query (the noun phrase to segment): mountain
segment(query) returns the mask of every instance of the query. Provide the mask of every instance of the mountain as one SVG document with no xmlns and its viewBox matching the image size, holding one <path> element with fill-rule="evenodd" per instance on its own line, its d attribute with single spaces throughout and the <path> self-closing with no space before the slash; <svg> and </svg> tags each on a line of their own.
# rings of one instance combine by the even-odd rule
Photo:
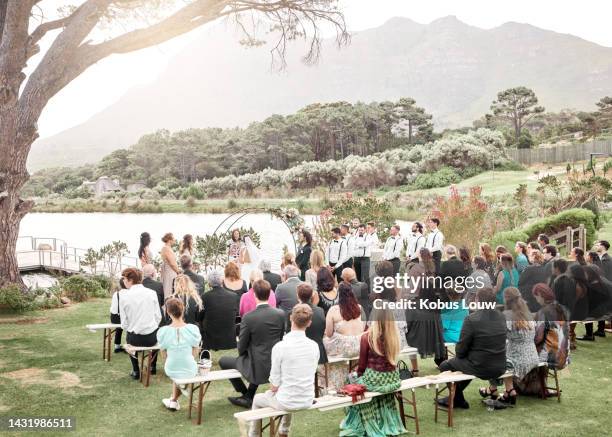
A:
<svg viewBox="0 0 612 437">
<path fill-rule="evenodd" d="M 594 103 L 604 96 L 612 94 L 612 48 L 604 47 L 573 36 L 540 29 L 530 25 L 512 22 L 487 30 L 468 25 L 451 16 L 423 25 L 406 18 L 394 18 L 379 27 L 355 33 L 349 46 L 338 50 L 332 40 L 325 41 L 321 61 L 313 67 L 300 63 L 303 47 L 289 47 L 288 67 L 282 73 L 272 69 L 269 47 L 245 48 L 238 43 L 238 37 L 231 31 L 219 26 L 214 32 L 201 32 L 193 43 L 170 61 L 167 68 L 154 83 L 128 92 L 118 101 L 82 124 L 35 143 L 29 161 L 31 170 L 53 165 L 76 165 L 97 160 L 113 150 L 130 146 L 143 134 L 163 128 L 171 130 L 212 126 L 227 127 L 244 125 L 276 113 L 291 113 L 310 103 L 342 100 L 371 102 L 410 96 L 432 113 L 437 129 L 465 125 L 487 112 L 498 91 L 520 85 L 533 88 L 548 111 L 569 108 L 595 110 Z"/>
</svg>

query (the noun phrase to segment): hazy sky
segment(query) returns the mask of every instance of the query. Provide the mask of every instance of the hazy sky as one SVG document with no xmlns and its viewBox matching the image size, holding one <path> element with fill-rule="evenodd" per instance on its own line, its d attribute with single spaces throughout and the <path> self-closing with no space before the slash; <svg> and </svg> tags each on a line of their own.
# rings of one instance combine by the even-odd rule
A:
<svg viewBox="0 0 612 437">
<path fill-rule="evenodd" d="M 528 23 L 542 28 L 575 35 L 608 47 L 612 47 L 612 29 L 608 18 L 612 16 L 612 2 L 605 0 L 474 0 L 429 0 L 425 1 L 407 0 L 341 0 L 349 29 L 355 31 L 378 26 L 393 16 L 408 17 L 418 22 L 427 23 L 444 16 L 455 15 L 464 22 L 481 28 L 492 28 L 509 21 Z M 87 72 L 70 84 L 50 102 L 42 116 L 39 125 L 40 137 L 48 136 L 83 122 L 96 113 L 114 102 L 129 89 L 153 81 L 164 68 L 171 57 L 185 46 L 195 36 L 191 34 L 162 45 L 136 53 L 111 57 L 90 68 Z M 211 30 L 204 29 L 198 32 L 207 32 Z"/>
</svg>

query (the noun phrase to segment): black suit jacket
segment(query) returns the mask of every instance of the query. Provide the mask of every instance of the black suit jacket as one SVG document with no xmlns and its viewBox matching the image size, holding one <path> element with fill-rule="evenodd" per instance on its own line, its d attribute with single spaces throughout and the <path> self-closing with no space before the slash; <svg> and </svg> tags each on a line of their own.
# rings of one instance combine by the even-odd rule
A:
<svg viewBox="0 0 612 437">
<path fill-rule="evenodd" d="M 311 303 L 307 304 L 310 306 L 313 312 L 312 324 L 306 330 L 306 336 L 317 343 L 320 355 L 319 360 L 319 364 L 327 363 L 328 360 L 323 342 L 323 337 L 325 332 L 326 322 L 325 314 L 322 308 L 312 305 Z M 290 312 L 287 316 L 285 332 L 291 332 Z"/>
<path fill-rule="evenodd" d="M 557 302 L 566 308 L 571 317 L 574 313 L 576 302 L 576 282 L 566 274 L 563 274 L 556 277 L 553 284 L 553 289 Z"/>
<path fill-rule="evenodd" d="M 453 360 L 453 366 L 464 373 L 474 375 L 481 379 L 493 379 L 504 373 L 506 362 L 506 318 L 500 311 L 492 309 L 490 310 L 479 310 L 467 316 L 464 320 L 459 341 L 456 345 L 456 356 Z"/>
<path fill-rule="evenodd" d="M 286 316 L 283 311 L 271 307 L 267 304 L 258 305 L 256 309 L 246 314 L 241 320 L 238 348 L 239 355 L 236 362 L 236 367 L 245 379 L 251 383 L 260 385 L 268 383 L 271 366 L 271 354 L 272 348 L 277 342 L 281 341 L 284 333 Z"/>
<path fill-rule="evenodd" d="M 275 273 L 269 271 L 267 272 L 263 272 L 263 276 L 266 281 L 270 283 L 272 291 L 275 291 L 277 287 L 281 282 L 282 284 L 282 280 L 281 276 Z"/>
<path fill-rule="evenodd" d="M 232 349 L 236 347 L 236 334 L 235 327 L 238 305 L 237 303 L 238 295 L 229 291 L 222 287 L 215 287 L 210 291 L 206 292 L 203 297 L 202 330 L 203 349 L 222 350 Z"/>
<path fill-rule="evenodd" d="M 204 292 L 205 290 L 205 280 L 203 276 L 199 275 L 194 272 L 190 270 L 184 270 L 183 273 L 189 277 L 195 285 L 197 293 L 198 292 L 201 296 Z"/>
<path fill-rule="evenodd" d="M 548 284 L 548 274 L 545 267 L 546 266 L 533 264 L 528 266 L 520 273 L 518 287 L 523 298 L 526 302 L 531 312 L 534 313 L 540 309 L 540 306 L 533 295 L 532 291 L 535 284 L 540 283 Z"/>
<path fill-rule="evenodd" d="M 143 286 L 156 292 L 159 301 L 160 309 L 164 304 L 164 296 L 163 285 L 162 283 L 151 278 L 148 277 L 143 279 L 142 284 Z"/>
<path fill-rule="evenodd" d="M 444 279 L 448 277 L 452 278 L 454 282 L 454 280 L 459 277 L 467 277 L 470 273 L 466 272 L 465 266 L 462 260 L 455 256 L 454 256 L 449 259 L 441 263 L 439 275 Z"/>
<path fill-rule="evenodd" d="M 353 280 L 350 282 L 352 291 L 360 305 L 361 305 L 366 316 L 368 318 L 371 308 L 369 292 L 369 288 L 367 284 L 356 280 Z"/>
<path fill-rule="evenodd" d="M 599 262 L 598 264 L 604 277 L 609 281 L 612 281 L 612 259 L 608 253 L 606 253 L 601 257 Z"/>
</svg>

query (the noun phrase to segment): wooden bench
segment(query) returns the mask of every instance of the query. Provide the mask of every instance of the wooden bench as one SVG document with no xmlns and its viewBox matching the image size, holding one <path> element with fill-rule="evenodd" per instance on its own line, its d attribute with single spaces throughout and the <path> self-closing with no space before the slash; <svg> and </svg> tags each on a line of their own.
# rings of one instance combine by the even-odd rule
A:
<svg viewBox="0 0 612 437">
<path fill-rule="evenodd" d="M 426 377 L 418 377 L 401 381 L 400 388 L 395 393 L 402 422 L 406 427 L 406 418 L 414 419 L 415 423 L 416 434 L 419 434 L 419 427 L 415 393 L 415 388 L 429 386 L 433 382 Z M 281 419 L 284 415 L 294 413 L 297 411 L 291 412 L 268 407 L 259 409 L 239 412 L 234 414 L 241 428 L 243 424 L 247 424 L 256 420 L 262 420 L 269 419 L 268 423 L 262 426 L 259 436 L 262 436 L 264 430 L 269 429 L 270 436 L 274 437 L 277 435 Z M 321 397 L 315 398 L 313 405 L 305 410 L 318 410 L 322 412 L 333 410 L 370 402 L 375 397 L 383 395 L 383 393 L 373 392 L 366 392 L 363 399 L 353 404 L 350 396 L 326 395 Z M 405 412 L 404 403 L 411 405 L 413 409 L 413 415 L 407 415 Z M 403 395 L 404 390 L 411 390 L 411 397 L 408 398 Z"/>
<path fill-rule="evenodd" d="M 561 389 L 560 389 L 558 376 L 556 368 L 549 368 L 547 362 L 540 362 L 537 366 L 538 372 L 538 376 L 540 380 L 540 385 L 541 389 L 540 396 L 545 401 L 548 397 L 548 392 L 549 390 L 553 392 L 559 403 L 561 399 Z M 515 376 L 513 370 L 509 370 L 499 377 L 499 379 L 502 379 Z M 548 377 L 554 378 L 555 383 L 555 387 L 548 387 Z"/>
<path fill-rule="evenodd" d="M 447 426 L 452 428 L 453 424 L 454 398 L 457 382 L 476 379 L 475 375 L 470 375 L 459 372 L 446 371 L 434 376 L 427 376 L 431 384 L 435 385 L 435 399 L 434 397 L 435 410 L 434 421 L 438 422 L 438 411 L 442 411 L 447 413 Z M 448 389 L 448 407 L 444 407 L 438 404 L 438 398 Z M 443 385 L 441 389 L 438 386 Z"/>
<path fill-rule="evenodd" d="M 89 324 L 85 327 L 91 332 L 95 332 L 99 330 L 103 330 L 103 356 L 102 354 L 103 361 L 107 361 L 110 362 L 112 354 L 111 345 L 111 341 L 112 337 L 116 330 L 116 329 L 121 328 L 121 324 L 106 323 L 102 324 Z"/>
<path fill-rule="evenodd" d="M 157 356 L 160 349 L 158 345 L 148 347 L 146 346 L 134 346 L 126 344 L 123 346 L 127 353 L 139 360 L 140 378 L 140 382 L 146 387 L 148 387 L 150 382 L 152 360 Z"/>
<path fill-rule="evenodd" d="M 197 410 L 196 424 L 200 425 L 202 421 L 203 400 L 212 381 L 227 380 L 234 378 L 241 378 L 242 376 L 238 370 L 232 369 L 211 371 L 204 375 L 198 375 L 192 378 L 180 379 L 174 379 L 173 382 L 180 386 L 188 386 L 189 390 L 189 406 L 187 415 L 188 419 L 192 419 L 193 399 L 194 390 L 198 392 L 196 408 Z"/>
</svg>

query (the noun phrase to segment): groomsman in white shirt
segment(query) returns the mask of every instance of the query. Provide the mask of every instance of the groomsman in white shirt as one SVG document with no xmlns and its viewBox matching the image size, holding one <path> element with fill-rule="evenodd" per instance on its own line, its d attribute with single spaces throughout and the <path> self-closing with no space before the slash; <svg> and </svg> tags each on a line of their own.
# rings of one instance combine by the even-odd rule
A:
<svg viewBox="0 0 612 437">
<path fill-rule="evenodd" d="M 383 259 L 392 263 L 393 267 L 393 272 L 394 276 L 399 273 L 400 265 L 400 257 L 401 251 L 403 247 L 403 241 L 399 234 L 400 230 L 399 225 L 393 225 L 390 230 L 390 235 L 385 243 L 383 255 Z"/>
<path fill-rule="evenodd" d="M 406 262 L 408 266 L 414 263 L 418 263 L 418 258 L 420 251 L 420 249 L 424 247 L 426 238 L 423 234 L 423 225 L 419 222 L 413 222 L 411 232 L 407 239 Z"/>
<path fill-rule="evenodd" d="M 442 252 L 444 245 L 444 236 L 442 232 L 438 229 L 440 223 L 439 219 L 434 217 L 427 220 L 427 224 L 429 231 L 426 238 L 425 247 L 431 252 L 435 265 L 436 273 L 439 273 L 440 269 L 441 262 L 442 256 Z"/>
<path fill-rule="evenodd" d="M 333 238 L 329 244 L 327 250 L 327 261 L 333 274 L 339 279 L 342 271 L 342 264 L 349 259 L 348 246 L 348 242 L 342 238 L 340 228 L 336 227 L 331 230 L 332 232 Z M 337 280 L 340 282 L 341 279 Z"/>
<path fill-rule="evenodd" d="M 368 222 L 367 226 L 361 224 L 358 229 L 358 233 L 354 242 L 354 266 L 359 282 L 366 282 L 369 286 L 370 282 L 370 264 L 371 250 L 379 246 L 379 241 L 374 222 Z"/>
</svg>

